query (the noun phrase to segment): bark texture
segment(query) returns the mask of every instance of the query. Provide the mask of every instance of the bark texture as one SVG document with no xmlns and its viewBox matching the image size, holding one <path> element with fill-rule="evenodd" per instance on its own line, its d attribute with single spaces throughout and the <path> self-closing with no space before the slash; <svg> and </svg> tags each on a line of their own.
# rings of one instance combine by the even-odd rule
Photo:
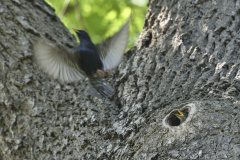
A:
<svg viewBox="0 0 240 160">
<path fill-rule="evenodd" d="M 210 159 L 240 159 L 240 59 L 239 55 L 240 41 L 240 0 L 213 0 L 209 1 L 197 0 L 150 0 L 143 31 L 137 45 L 126 53 L 123 61 L 108 82 L 117 89 L 117 93 L 111 99 L 97 99 L 87 95 L 87 79 L 73 84 L 60 84 L 57 80 L 52 80 L 38 68 L 34 61 L 33 54 L 33 43 L 40 37 L 45 37 L 52 41 L 58 46 L 67 49 L 76 45 L 75 39 L 54 14 L 54 10 L 41 0 L 30 1 L 24 0 L 0 1 L 0 135 L 0 159 L 85 159 Z M 186 121 L 181 121 L 174 116 L 175 109 L 179 109 L 188 115 Z"/>
</svg>

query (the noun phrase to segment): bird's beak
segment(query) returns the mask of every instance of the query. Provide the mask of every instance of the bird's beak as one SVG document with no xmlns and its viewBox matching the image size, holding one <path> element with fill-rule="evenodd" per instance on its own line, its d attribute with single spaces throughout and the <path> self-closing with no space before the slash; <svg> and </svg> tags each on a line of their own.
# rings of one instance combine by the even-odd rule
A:
<svg viewBox="0 0 240 160">
<path fill-rule="evenodd" d="M 77 30 L 73 28 L 71 29 L 75 32 L 77 32 Z"/>
<path fill-rule="evenodd" d="M 178 117 L 184 117 L 183 113 L 177 109 L 178 113 L 174 114 Z"/>
</svg>

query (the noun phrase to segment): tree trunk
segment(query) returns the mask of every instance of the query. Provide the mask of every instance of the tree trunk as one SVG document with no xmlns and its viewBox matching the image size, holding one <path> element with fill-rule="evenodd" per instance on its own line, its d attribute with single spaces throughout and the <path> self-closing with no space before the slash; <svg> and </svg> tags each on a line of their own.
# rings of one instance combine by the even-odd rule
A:
<svg viewBox="0 0 240 160">
<path fill-rule="evenodd" d="M 240 93 L 240 60 L 239 56 L 240 38 L 239 32 L 240 18 L 240 0 L 197 1 L 185 0 L 150 0 L 143 31 L 137 45 L 126 53 L 122 62 L 112 77 L 106 80 L 116 88 L 117 92 L 112 98 L 102 99 L 87 96 L 87 79 L 71 84 L 61 84 L 57 80 L 53 80 L 40 70 L 34 60 L 33 45 L 38 37 L 46 37 L 57 45 L 67 48 L 71 48 L 77 45 L 74 36 L 70 34 L 54 13 L 53 9 L 44 2 L 39 0 L 31 1 L 23 0 L 1 1 L 0 14 L 1 47 L 0 53 L 0 159 L 100 159 L 222 159 L 240 159 Z M 185 119 L 176 118 L 177 108 L 185 114 Z"/>
</svg>

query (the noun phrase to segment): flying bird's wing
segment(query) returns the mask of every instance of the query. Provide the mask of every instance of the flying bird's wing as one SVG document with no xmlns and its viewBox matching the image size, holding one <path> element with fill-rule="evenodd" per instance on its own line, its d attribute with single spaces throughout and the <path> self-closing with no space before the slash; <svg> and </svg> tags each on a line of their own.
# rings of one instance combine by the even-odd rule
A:
<svg viewBox="0 0 240 160">
<path fill-rule="evenodd" d="M 104 41 L 96 45 L 98 52 L 103 63 L 104 69 L 104 70 L 109 69 L 115 68 L 120 62 L 122 58 L 127 45 L 129 28 L 130 18 L 129 19 L 125 25 L 112 37 L 111 37 Z"/>
<path fill-rule="evenodd" d="M 47 41 L 39 40 L 34 46 L 35 58 L 40 67 L 48 74 L 54 78 L 54 79 L 58 79 L 63 82 L 71 82 L 80 80 L 83 76 L 84 75 L 83 71 L 79 68 L 78 63 L 80 58 L 80 54 L 76 52 L 69 53 L 65 50 L 46 42 Z"/>
</svg>

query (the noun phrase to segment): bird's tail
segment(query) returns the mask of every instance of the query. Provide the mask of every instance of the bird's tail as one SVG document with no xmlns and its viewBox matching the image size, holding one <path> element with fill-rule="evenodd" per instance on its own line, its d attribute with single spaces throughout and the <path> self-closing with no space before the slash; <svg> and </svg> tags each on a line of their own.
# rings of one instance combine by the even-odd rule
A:
<svg viewBox="0 0 240 160">
<path fill-rule="evenodd" d="M 99 78 L 90 78 L 90 84 L 89 89 L 88 91 L 90 95 L 101 98 L 104 97 L 108 97 L 114 94 L 115 92 L 115 90 L 109 85 L 105 82 L 103 78 L 97 77 Z"/>
</svg>

